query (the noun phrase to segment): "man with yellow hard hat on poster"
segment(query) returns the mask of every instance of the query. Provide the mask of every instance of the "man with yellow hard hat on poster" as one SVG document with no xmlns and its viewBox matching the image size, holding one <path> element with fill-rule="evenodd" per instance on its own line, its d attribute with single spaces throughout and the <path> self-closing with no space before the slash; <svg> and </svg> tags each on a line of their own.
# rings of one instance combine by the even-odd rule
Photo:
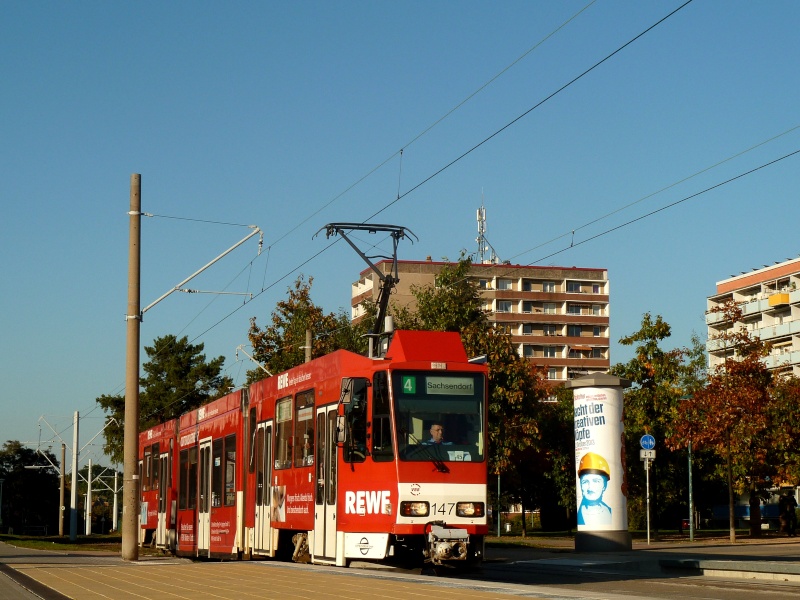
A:
<svg viewBox="0 0 800 600">
<path fill-rule="evenodd" d="M 579 463 L 578 473 L 582 498 L 578 509 L 577 524 L 582 525 L 592 526 L 599 525 L 611 525 L 612 508 L 603 501 L 603 496 L 610 480 L 610 468 L 607 460 L 598 454 L 590 452 L 583 455 Z"/>
</svg>

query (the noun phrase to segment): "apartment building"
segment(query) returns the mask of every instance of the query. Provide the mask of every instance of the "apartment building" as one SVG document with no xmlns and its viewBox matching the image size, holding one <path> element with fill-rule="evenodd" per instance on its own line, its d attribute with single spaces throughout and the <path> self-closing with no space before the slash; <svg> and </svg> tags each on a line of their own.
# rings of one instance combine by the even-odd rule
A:
<svg viewBox="0 0 800 600">
<path fill-rule="evenodd" d="M 545 368 L 548 379 L 557 382 L 596 372 L 606 372 L 610 366 L 609 323 L 609 280 L 605 269 L 527 266 L 500 264 L 473 264 L 469 276 L 478 284 L 484 308 L 493 324 L 509 333 L 520 355 Z M 392 296 L 391 304 L 414 307 L 411 286 L 434 285 L 435 277 L 447 263 L 428 261 L 398 261 L 399 282 Z M 367 299 L 376 300 L 380 284 L 379 277 L 370 269 L 365 269 L 352 287 L 351 302 L 353 321 L 364 315 L 360 303 Z M 381 261 L 376 265 L 382 273 L 390 273 L 391 261 Z"/>
<path fill-rule="evenodd" d="M 716 284 L 716 294 L 708 298 L 706 318 L 708 333 L 707 349 L 709 354 L 709 366 L 712 368 L 724 362 L 726 356 L 733 351 L 716 338 L 731 327 L 721 314 L 712 310 L 732 299 L 742 307 L 744 325 L 750 333 L 771 345 L 770 355 L 765 358 L 768 368 L 776 372 L 800 376 L 800 288 L 800 258 L 794 258 L 733 276 Z"/>
</svg>

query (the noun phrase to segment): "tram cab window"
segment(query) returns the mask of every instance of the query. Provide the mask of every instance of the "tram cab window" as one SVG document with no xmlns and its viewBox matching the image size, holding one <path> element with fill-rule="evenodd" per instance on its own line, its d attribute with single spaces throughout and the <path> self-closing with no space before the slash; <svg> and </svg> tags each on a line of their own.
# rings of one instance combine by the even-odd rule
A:
<svg viewBox="0 0 800 600">
<path fill-rule="evenodd" d="M 293 429 L 292 427 L 293 421 L 292 400 L 291 396 L 277 401 L 275 415 L 276 422 L 275 441 L 275 469 L 283 469 L 291 467 L 292 451 L 291 453 Z"/>
<path fill-rule="evenodd" d="M 374 375 L 373 383 L 372 426 L 370 436 L 372 459 L 377 462 L 393 460 L 394 455 L 392 443 L 389 393 L 387 372 L 379 372 Z"/>
<path fill-rule="evenodd" d="M 364 462 L 367 452 L 367 398 L 368 380 L 364 378 L 352 378 L 352 393 L 350 402 L 345 405 L 346 439 L 344 444 L 343 453 L 345 462 Z"/>
<path fill-rule="evenodd" d="M 471 373 L 435 373 L 410 371 L 394 373 L 392 382 L 397 418 L 398 451 L 401 459 L 412 461 L 475 462 L 486 460 L 486 434 L 484 428 L 485 401 L 483 376 Z M 443 437 L 436 442 L 433 437 L 433 428 L 436 424 L 443 430 Z"/>
<path fill-rule="evenodd" d="M 298 467 L 310 465 L 314 464 L 314 389 L 296 395 L 295 400 L 296 409 L 295 414 L 294 457 L 294 466 Z"/>
</svg>

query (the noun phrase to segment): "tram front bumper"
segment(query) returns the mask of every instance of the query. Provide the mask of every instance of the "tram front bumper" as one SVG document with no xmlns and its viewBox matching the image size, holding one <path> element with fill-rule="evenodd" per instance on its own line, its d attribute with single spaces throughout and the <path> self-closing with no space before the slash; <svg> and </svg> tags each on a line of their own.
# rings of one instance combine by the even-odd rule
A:
<svg viewBox="0 0 800 600">
<path fill-rule="evenodd" d="M 437 525 L 433 525 L 430 529 L 427 537 L 428 553 L 427 558 L 435 564 L 440 564 L 444 561 L 462 560 L 466 560 L 468 556 L 469 539 L 469 535 L 466 530 L 457 528 L 448 528 Z"/>
</svg>

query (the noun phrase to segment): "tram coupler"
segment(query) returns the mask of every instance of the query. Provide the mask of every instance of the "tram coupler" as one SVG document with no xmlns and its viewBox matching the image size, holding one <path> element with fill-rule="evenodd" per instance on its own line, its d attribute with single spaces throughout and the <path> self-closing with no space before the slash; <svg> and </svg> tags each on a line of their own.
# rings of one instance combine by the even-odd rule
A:
<svg viewBox="0 0 800 600">
<path fill-rule="evenodd" d="M 445 561 L 464 561 L 468 558 L 469 535 L 466 530 L 458 528 L 448 528 L 444 522 L 434 522 L 429 524 L 429 528 L 426 539 L 426 559 L 436 565 L 441 565 Z"/>
</svg>

